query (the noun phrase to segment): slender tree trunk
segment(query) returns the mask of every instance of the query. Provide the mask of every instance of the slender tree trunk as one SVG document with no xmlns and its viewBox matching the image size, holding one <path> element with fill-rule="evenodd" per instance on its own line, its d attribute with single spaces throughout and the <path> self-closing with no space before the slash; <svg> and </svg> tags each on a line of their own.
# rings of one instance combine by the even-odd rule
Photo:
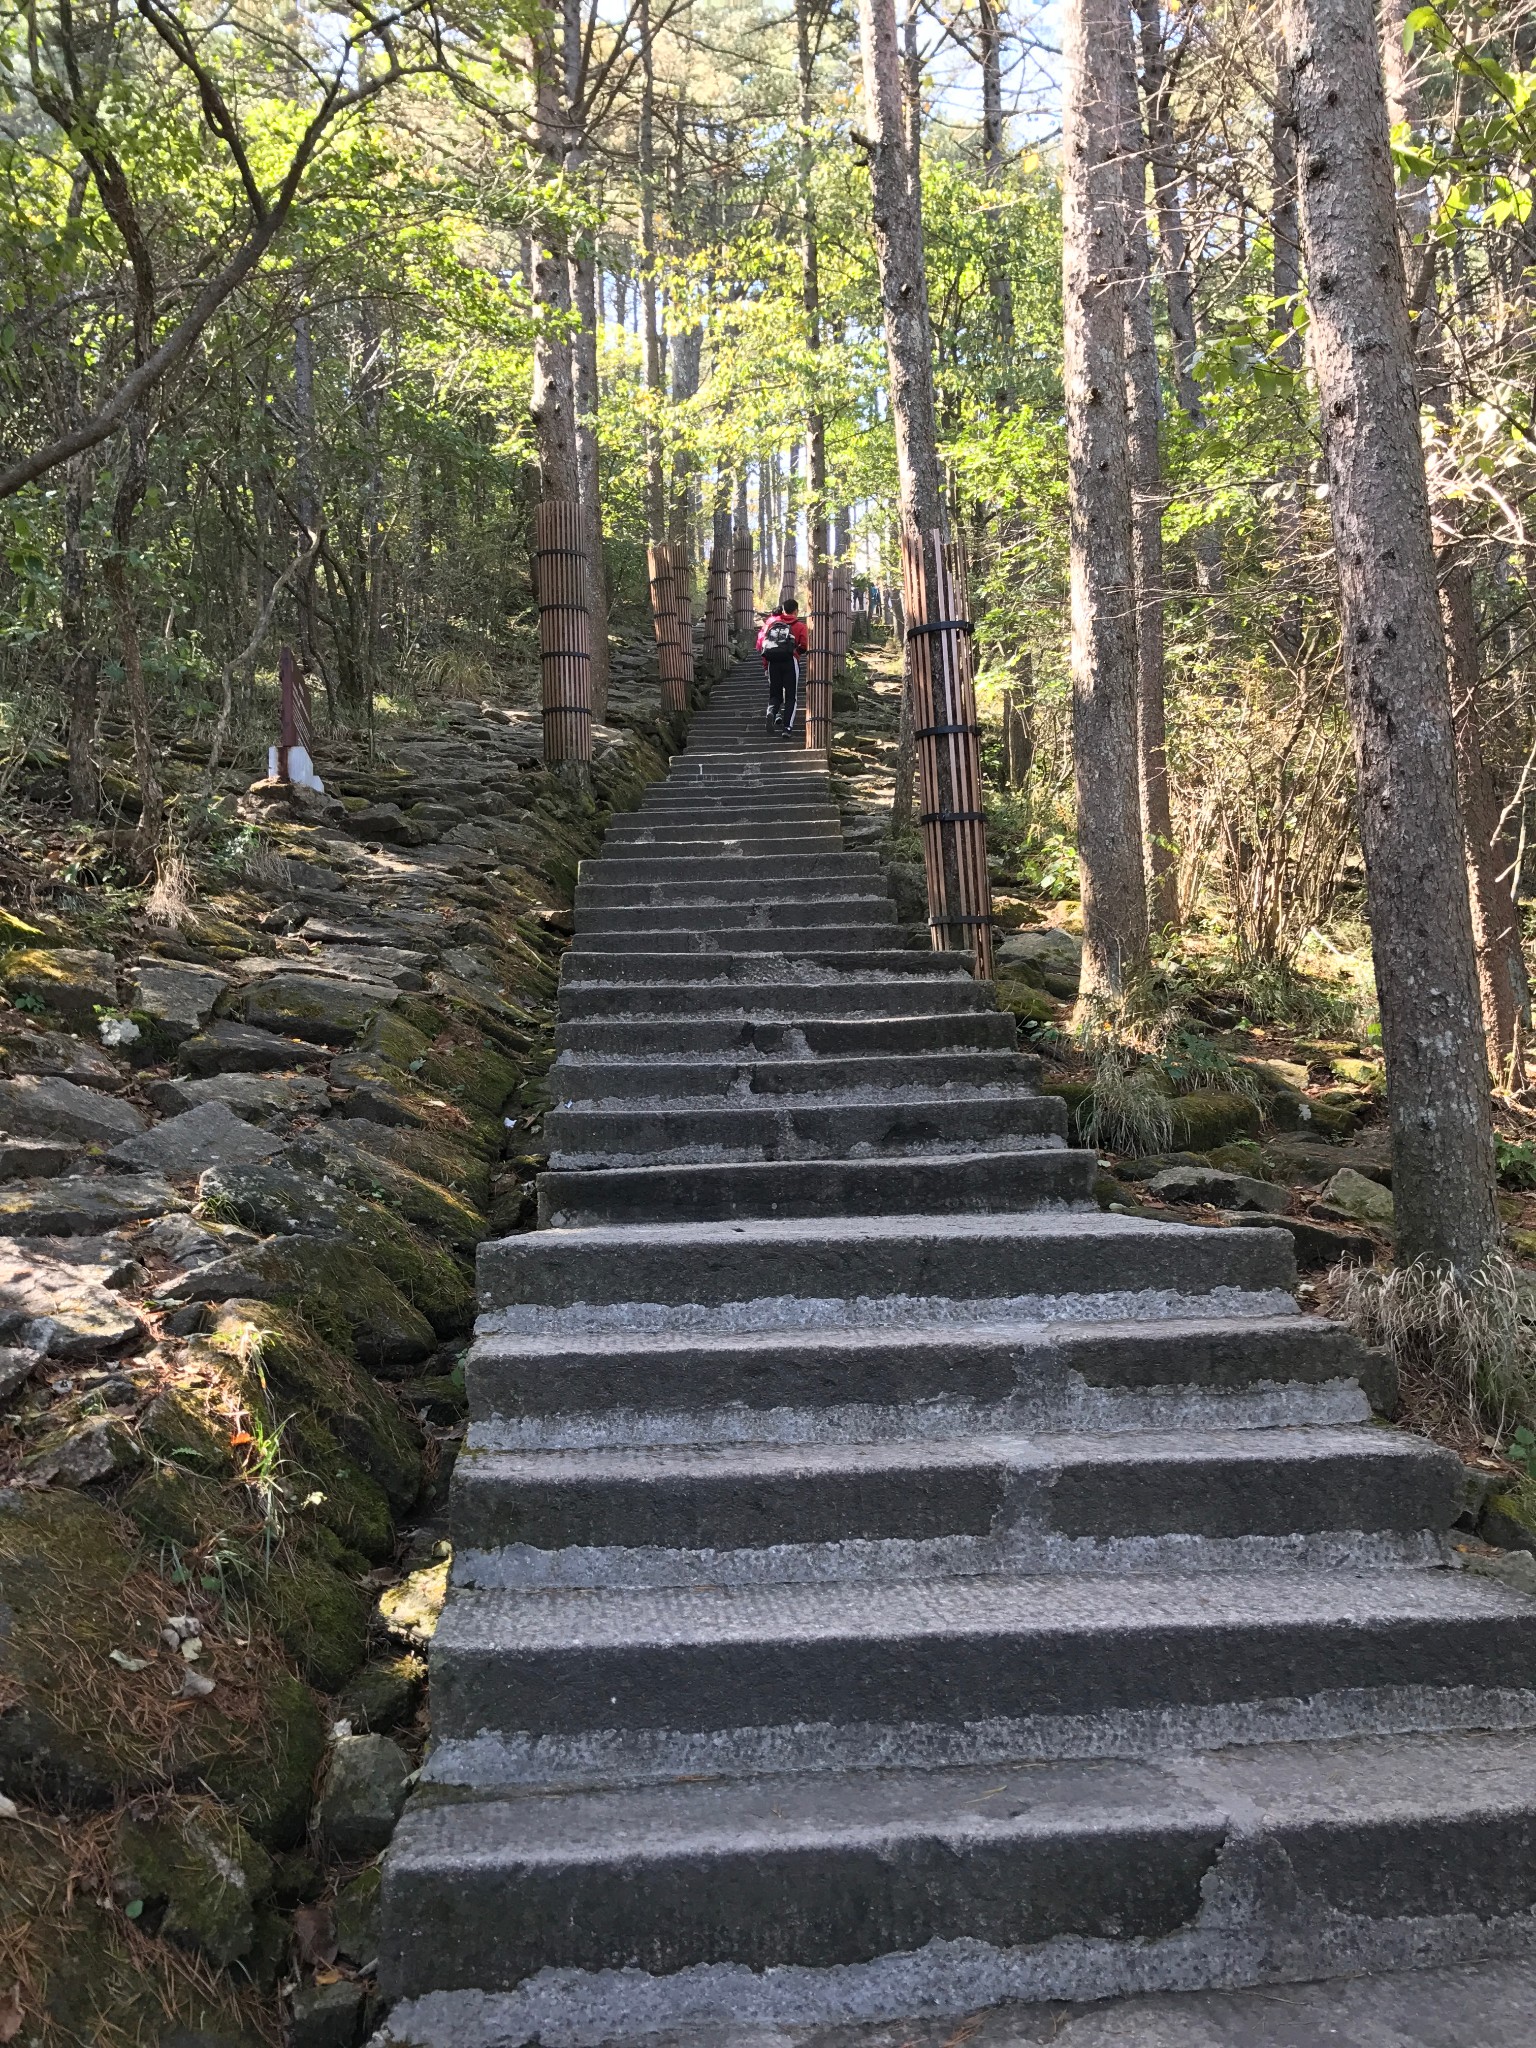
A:
<svg viewBox="0 0 1536 2048">
<path fill-rule="evenodd" d="M 1340 590 L 1347 694 L 1355 742 L 1359 816 L 1390 1103 L 1398 1257 L 1471 1271 L 1498 1245 L 1489 1097 L 1455 769 L 1455 744 L 1402 268 L 1399 262 L 1387 112 L 1371 0 L 1286 0 L 1286 41 L 1294 75 L 1313 366 L 1317 378 Z"/>
<path fill-rule="evenodd" d="M 1164 499 L 1160 451 L 1161 402 L 1146 223 L 1146 174 L 1133 72 L 1126 69 L 1121 78 L 1131 95 L 1124 121 L 1137 146 L 1125 156 L 1125 211 L 1130 273 L 1125 316 L 1128 429 L 1133 501 L 1133 562 L 1135 582 L 1136 694 L 1138 778 L 1149 919 L 1155 930 L 1168 930 L 1178 922 L 1177 884 L 1167 771 L 1163 519 Z"/>
<path fill-rule="evenodd" d="M 530 412 L 533 424 L 542 498 L 576 503 L 579 497 L 574 391 L 569 331 L 571 310 L 569 259 L 563 238 L 542 223 L 534 244 L 532 294 L 536 320 Z M 563 65 L 553 18 L 546 18 L 532 36 L 535 143 L 549 177 L 556 178 L 564 167 L 566 137 L 561 100 Z"/>
<path fill-rule="evenodd" d="M 1499 809 L 1483 753 L 1478 701 L 1479 679 L 1478 621 L 1470 567 L 1453 556 L 1441 569 L 1440 596 L 1449 662 L 1458 782 L 1465 839 L 1470 912 L 1489 1065 L 1506 1087 L 1522 1078 L 1513 1073 L 1529 1029 L 1530 988 L 1522 950 L 1518 905 L 1500 879 L 1495 842 Z"/>
<path fill-rule="evenodd" d="M 1127 400 L 1126 326 L 1136 282 L 1125 165 L 1137 151 L 1128 115 L 1134 100 L 1127 0 L 1069 0 L 1064 19 L 1063 193 L 1065 364 L 1069 490 L 1073 733 L 1084 929 L 1082 993 L 1087 1000 L 1118 997 L 1147 956 L 1147 908 L 1137 756 L 1137 676 L 1132 477 Z"/>
<path fill-rule="evenodd" d="M 135 858 L 146 868 L 159 844 L 163 828 L 164 801 L 143 666 L 141 642 L 130 564 L 133 525 L 148 486 L 147 427 L 141 413 L 131 415 L 123 440 L 123 465 L 118 477 L 111 520 L 111 542 L 102 571 L 114 617 L 123 672 L 123 700 L 131 734 L 141 810 L 133 841 Z"/>
<path fill-rule="evenodd" d="M 927 617 L 907 620 L 909 633 L 955 616 L 943 609 L 948 525 L 938 454 L 933 375 L 933 346 L 923 234 L 920 123 L 916 117 L 915 9 L 908 5 L 905 73 L 898 45 L 895 0 L 858 0 L 871 185 L 873 238 L 877 255 L 898 477 L 898 508 L 909 589 L 926 605 Z M 930 917 L 935 919 L 935 945 L 954 945 L 957 934 L 975 948 L 979 972 L 990 974 L 991 936 L 984 920 L 968 931 L 939 916 L 942 905 L 961 913 L 979 895 L 974 916 L 986 918 L 985 866 L 976 815 L 980 786 L 979 748 L 974 732 L 950 725 L 951 742 L 932 746 L 931 766 L 925 766 L 924 801 L 935 828 L 926 845 Z M 918 658 L 908 642 L 903 722 L 897 761 L 897 804 L 903 806 L 910 790 L 913 729 L 919 718 L 932 733 L 946 722 L 945 651 L 935 635 Z M 982 870 L 979 880 L 968 871 L 972 850 Z M 964 686 L 950 700 L 956 707 L 967 700 Z"/>
<path fill-rule="evenodd" d="M 315 456 L 314 342 L 310 314 L 301 310 L 294 319 L 293 359 L 295 516 L 301 533 L 297 553 L 304 553 L 321 530 L 323 522 Z M 296 590 L 300 652 L 307 671 L 320 674 L 326 693 L 329 714 L 335 716 L 335 693 L 330 670 L 320 655 L 315 557 L 300 579 Z"/>
<path fill-rule="evenodd" d="M 796 597 L 798 569 L 798 528 L 799 510 L 797 489 L 799 454 L 799 443 L 792 443 L 789 449 L 783 496 L 783 544 L 781 558 L 780 603 Z"/>
<path fill-rule="evenodd" d="M 637 0 L 637 26 L 642 72 L 642 87 L 638 134 L 638 160 L 640 202 L 641 313 L 644 387 L 652 400 L 645 427 L 645 504 L 647 529 L 654 541 L 663 541 L 666 533 L 666 501 L 659 424 L 655 416 L 663 389 L 662 355 L 657 292 L 657 245 L 655 203 L 655 92 L 654 51 L 649 0 Z"/>
<path fill-rule="evenodd" d="M 1004 125 L 1002 79 L 1002 20 L 998 0 L 979 0 L 977 16 L 979 57 L 982 85 L 982 163 L 984 183 L 991 189 L 1000 183 L 1004 166 Z M 1007 413 L 1013 407 L 1013 362 L 1016 334 L 1011 275 L 1008 266 L 1009 247 L 1005 238 L 995 236 L 989 258 L 988 281 L 993 304 L 1000 364 L 996 401 L 999 411 Z"/>
<path fill-rule="evenodd" d="M 819 259 L 816 218 L 812 185 L 813 157 L 811 127 L 813 112 L 814 54 L 812 42 L 812 0 L 795 0 L 795 15 L 799 137 L 797 167 L 803 279 L 802 302 L 806 320 L 806 342 L 814 364 L 821 345 Z M 808 575 L 812 579 L 825 574 L 827 554 L 826 455 L 824 416 L 814 394 L 806 416 Z"/>
<path fill-rule="evenodd" d="M 1273 326 L 1278 361 L 1296 373 L 1303 368 L 1302 336 L 1293 318 L 1301 287 L 1295 123 L 1292 74 L 1282 45 L 1276 49 L 1276 82 L 1271 134 L 1273 203 L 1271 213 Z M 1302 649 L 1303 625 L 1297 574 L 1302 552 L 1302 473 L 1292 467 L 1282 475 L 1276 518 L 1276 574 L 1286 594 L 1277 625 L 1277 644 L 1287 660 L 1295 661 Z"/>
<path fill-rule="evenodd" d="M 571 344 L 578 492 L 587 562 L 587 588 L 591 617 L 591 696 L 594 721 L 606 717 L 610 675 L 609 619 L 610 599 L 604 543 L 597 423 L 600 402 L 598 342 L 601 316 L 595 245 L 586 233 L 572 246 L 569 257 L 569 290 L 577 327 Z M 566 175 L 579 180 L 586 159 L 587 143 L 581 0 L 562 0 L 563 64 L 568 131 L 566 157 Z"/>
<path fill-rule="evenodd" d="M 1172 97 L 1173 77 L 1166 50 L 1162 0 L 1134 0 L 1139 21 L 1149 160 L 1151 168 L 1178 404 L 1193 427 L 1204 427 L 1206 420 L 1194 368 L 1198 342 L 1194 287 L 1183 220 Z M 1218 596 L 1225 586 L 1219 531 L 1210 526 L 1196 529 L 1192 544 L 1200 588 L 1209 596 Z"/>
<path fill-rule="evenodd" d="M 62 553 L 60 569 L 60 609 L 64 659 L 63 689 L 67 710 L 67 746 L 71 817 L 94 819 L 99 809 L 100 787 L 94 751 L 100 671 L 100 655 L 90 643 L 85 604 L 86 561 L 82 540 L 83 521 L 94 490 L 95 450 L 73 458 L 66 468 Z"/>
<path fill-rule="evenodd" d="M 367 464 L 362 497 L 362 555 L 365 589 L 364 656 L 362 664 L 370 718 L 378 684 L 383 632 L 383 605 L 385 568 L 383 511 L 384 483 L 381 425 L 385 379 L 382 344 L 376 302 L 366 297 L 359 308 L 360 351 L 363 359 L 361 412 Z"/>
</svg>

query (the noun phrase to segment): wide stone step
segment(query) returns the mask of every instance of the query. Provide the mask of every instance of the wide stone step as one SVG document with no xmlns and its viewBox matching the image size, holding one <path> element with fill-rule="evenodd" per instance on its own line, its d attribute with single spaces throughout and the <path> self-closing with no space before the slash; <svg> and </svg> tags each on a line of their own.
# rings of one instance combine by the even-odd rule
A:
<svg viewBox="0 0 1536 2048">
<path fill-rule="evenodd" d="M 1408 1960 L 1525 1951 L 1518 1920 L 1536 1904 L 1536 1738 L 1525 1732 L 1360 1737 L 1301 1747 L 1252 1746 L 1153 1761 L 1083 1760 L 1041 1766 L 886 1772 L 840 1780 L 787 1776 L 539 1797 L 512 1792 L 416 1802 L 398 1832 L 384 1883 L 384 1989 L 397 1997 L 463 1989 L 508 1995 L 398 2008 L 397 2038 L 436 2048 L 468 2040 L 615 2039 L 697 2025 L 696 2039 L 736 2040 L 750 2022 L 791 2026 L 808 2015 L 851 2021 L 901 2008 L 962 2013 L 1018 1995 L 1047 1999 L 1360 1970 Z M 618 1957 L 631 1974 L 599 1977 Z"/>
<path fill-rule="evenodd" d="M 893 935 L 894 907 L 885 899 L 886 918 L 880 919 L 872 909 L 847 910 L 844 922 L 820 924 L 792 923 L 756 927 L 733 921 L 708 928 L 671 929 L 652 925 L 637 926 L 626 918 L 613 929 L 593 929 L 595 919 L 587 918 L 572 941 L 566 957 L 630 952 L 641 953 L 677 952 L 704 955 L 717 953 L 776 952 L 799 958 L 835 951 L 851 955 L 888 947 Z M 730 918 L 739 919 L 741 913 L 733 908 Z"/>
<path fill-rule="evenodd" d="M 1065 1133 L 1065 1106 L 1056 1098 L 1030 1094 L 939 1095 L 892 1090 L 880 1098 L 839 1104 L 787 1097 L 770 1107 L 743 1102 L 719 1107 L 657 1102 L 618 1107 L 605 1103 L 559 1107 L 546 1113 L 542 1131 L 553 1167 L 584 1163 L 624 1166 L 729 1154 L 733 1159 L 843 1157 L 853 1154 L 1009 1150 L 1028 1140 L 1061 1142 Z"/>
<path fill-rule="evenodd" d="M 915 1010 L 928 1013 L 922 1023 L 995 1016 L 992 988 L 959 975 L 898 978 L 889 974 L 892 956 L 882 952 L 867 979 L 845 971 L 817 984 L 794 980 L 790 962 L 774 962 L 786 970 L 785 977 L 754 988 L 741 960 L 691 955 L 567 955 L 562 962 L 560 1011 L 567 1026 L 591 1019 L 630 1020 L 705 1018 L 732 1028 L 823 1019 L 852 1024 L 898 1018 L 911 1021 Z M 906 957 L 920 964 L 926 956 L 915 952 Z"/>
<path fill-rule="evenodd" d="M 713 935 L 728 932 L 752 935 L 823 928 L 882 930 L 885 943 L 889 943 L 896 920 L 895 904 L 885 891 L 844 892 L 834 895 L 808 888 L 784 897 L 766 883 L 755 893 L 742 892 L 728 899 L 702 900 L 696 895 L 680 899 L 669 894 L 641 905 L 585 906 L 580 915 L 580 935 L 602 942 L 616 935 L 639 938 L 648 933 Z"/>
<path fill-rule="evenodd" d="M 911 1442 L 651 1447 L 515 1452 L 467 1447 L 454 1468 L 455 1581 L 479 1585 L 645 1585 L 761 1581 L 1013 1570 L 1126 1571 L 1163 1561 L 1174 1570 L 1312 1562 L 1330 1548 L 1341 1562 L 1439 1561 L 1434 1547 L 1461 1509 L 1465 1485 L 1456 1456 L 1410 1436 L 1358 1428 L 960 1438 Z"/>
<path fill-rule="evenodd" d="M 1049 1575 L 509 1592 L 457 1588 L 434 1637 L 434 1776 L 504 1773 L 544 1781 L 758 1769 L 776 1755 L 803 1768 L 837 1770 L 1032 1757 L 1250 1739 L 1255 1726 L 1298 1737 L 1336 1727 L 1464 1725 L 1468 1714 L 1536 1721 L 1536 1602 L 1488 1579 L 1446 1569 Z M 480 1762 L 454 1751 L 479 1737 Z"/>
<path fill-rule="evenodd" d="M 828 989 L 852 995 L 893 977 L 904 977 L 910 1000 L 928 1004 L 941 987 L 964 992 L 967 1007 L 995 1007 L 995 988 L 972 978 L 969 954 L 886 946 L 873 955 L 848 956 L 829 944 L 812 953 L 767 957 L 755 948 L 734 957 L 726 952 L 701 964 L 667 949 L 633 957 L 590 955 L 568 950 L 562 958 L 560 979 L 562 1006 L 568 984 L 609 980 L 706 981 L 717 988 L 738 983 L 754 1005 L 772 1005 L 781 995 L 794 1002 L 811 992 Z"/>
<path fill-rule="evenodd" d="M 678 878 L 640 882 L 582 883 L 577 887 L 575 909 L 585 923 L 587 913 L 621 911 L 642 922 L 641 912 L 659 907 L 674 911 L 696 906 L 804 906 L 843 902 L 864 904 L 891 900 L 882 878 L 872 875 L 814 875 L 791 877 L 783 874 L 771 862 L 739 866 L 734 878 Z"/>
<path fill-rule="evenodd" d="M 809 1053 L 820 1057 L 909 1056 L 926 1051 L 942 1056 L 966 1050 L 1012 1052 L 1017 1043 L 1017 1026 L 1010 1012 L 973 1011 L 930 1015 L 813 1017 L 804 1015 L 783 1021 L 753 1016 L 608 1019 L 600 1021 L 563 1020 L 556 1027 L 556 1044 L 562 1051 L 583 1059 L 637 1060 L 694 1054 L 703 1056 L 751 1053 L 764 1059 Z"/>
<path fill-rule="evenodd" d="M 899 1441 L 1014 1429 L 1217 1427 L 1360 1420 L 1369 1413 L 1362 1382 L 1384 1397 L 1380 1358 L 1341 1327 L 1315 1315 L 1233 1316 L 1217 1312 L 1199 1318 L 1157 1317 L 1135 1322 L 946 1322 L 695 1333 L 673 1327 L 499 1333 L 491 1323 L 477 1337 L 467 1378 L 471 1418 L 478 1440 L 511 1448 L 620 1443 Z"/>
<path fill-rule="evenodd" d="M 753 854 L 673 856 L 603 856 L 583 861 L 578 868 L 578 888 L 702 887 L 714 882 L 757 887 L 766 874 L 778 885 L 869 877 L 886 886 L 873 854 L 838 850 L 775 860 Z"/>
<path fill-rule="evenodd" d="M 809 853 L 842 851 L 840 828 L 828 823 L 790 829 L 781 822 L 767 825 L 693 825 L 612 827 L 603 842 L 610 857 L 636 852 L 657 857 L 674 855 L 703 856 L 748 853 L 761 857 L 786 857 Z"/>
<path fill-rule="evenodd" d="M 1011 1051 L 933 1050 L 903 1055 L 777 1058 L 759 1053 L 751 1057 L 720 1058 L 696 1057 L 687 1060 L 591 1058 L 562 1053 L 549 1070 L 548 1081 L 560 1106 L 601 1100 L 612 1102 L 636 1098 L 730 1098 L 736 1102 L 828 1091 L 969 1088 L 1032 1088 L 1040 1078 L 1040 1059 Z"/>
<path fill-rule="evenodd" d="M 747 1222 L 553 1230 L 482 1243 L 478 1263 L 483 1300 L 526 1327 L 579 1303 L 578 1322 L 603 1305 L 710 1309 L 730 1304 L 734 1316 L 756 1312 L 758 1328 L 773 1322 L 862 1321 L 879 1316 L 984 1319 L 965 1303 L 1050 1303 L 1055 1297 L 1081 1297 L 1110 1317 L 1124 1297 L 1153 1296 L 1141 1305 L 1150 1313 L 1227 1289 L 1261 1296 L 1290 1289 L 1295 1277 L 1293 1242 L 1284 1230 L 1202 1228 L 1113 1215 L 1040 1212 L 1024 1215 L 845 1217 L 833 1222 Z M 1038 1312 L 1013 1306 L 1013 1316 Z"/>
<path fill-rule="evenodd" d="M 541 1174 L 537 1183 L 540 1227 L 579 1227 L 660 1221 L 695 1222 L 925 1213 L 956 1214 L 1024 1211 L 1052 1204 L 1088 1205 L 1098 1168 L 1097 1155 L 1034 1142 L 1028 1149 L 891 1158 L 804 1158 L 556 1170 Z"/>
</svg>

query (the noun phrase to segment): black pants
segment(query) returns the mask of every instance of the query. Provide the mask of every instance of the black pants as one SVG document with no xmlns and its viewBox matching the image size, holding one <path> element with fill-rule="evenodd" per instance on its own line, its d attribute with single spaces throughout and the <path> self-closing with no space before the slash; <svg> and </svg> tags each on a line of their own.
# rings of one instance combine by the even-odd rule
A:
<svg viewBox="0 0 1536 2048">
<path fill-rule="evenodd" d="M 770 660 L 766 665 L 768 685 L 768 709 L 783 718 L 786 731 L 793 729 L 797 698 L 798 663 L 794 658 L 781 658 Z"/>
</svg>

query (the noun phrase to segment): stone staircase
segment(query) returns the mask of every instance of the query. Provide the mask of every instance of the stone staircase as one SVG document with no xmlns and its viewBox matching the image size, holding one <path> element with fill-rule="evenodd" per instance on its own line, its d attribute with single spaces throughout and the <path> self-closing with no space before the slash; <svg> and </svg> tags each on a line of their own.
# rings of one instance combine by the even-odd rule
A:
<svg viewBox="0 0 1536 2048">
<path fill-rule="evenodd" d="M 1374 1359 L 1337 1327 L 1296 1311 L 1286 1234 L 1150 1224 L 1093 1207 L 1094 1156 L 1067 1148 L 1063 1111 L 962 959 L 905 948 L 873 855 L 844 850 L 822 758 L 762 735 L 759 680 L 747 664 L 719 687 L 669 776 L 583 866 L 564 987 L 540 1231 L 483 1247 L 470 1440 L 454 1479 L 455 1583 L 432 1651 L 435 1751 L 387 1859 L 383 1961 L 393 2040 L 431 2047 L 729 2038 L 725 2028 L 966 2011 L 1008 1998 L 1080 1998 L 1536 1952 L 1536 1601 L 1447 1567 L 1446 1535 L 1460 1504 L 1457 1460 L 1370 1420 Z"/>
</svg>

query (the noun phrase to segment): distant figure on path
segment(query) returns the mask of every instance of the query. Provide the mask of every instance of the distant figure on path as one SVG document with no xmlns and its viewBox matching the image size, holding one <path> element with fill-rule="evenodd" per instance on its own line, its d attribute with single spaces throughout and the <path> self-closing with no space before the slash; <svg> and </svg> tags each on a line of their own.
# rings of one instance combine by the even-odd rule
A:
<svg viewBox="0 0 1536 2048">
<path fill-rule="evenodd" d="M 793 731 L 801 660 L 808 648 L 808 631 L 804 620 L 799 616 L 797 601 L 791 597 L 782 600 L 780 608 L 766 618 L 757 636 L 756 647 L 761 655 L 768 683 L 767 730 L 787 735 Z"/>
</svg>

